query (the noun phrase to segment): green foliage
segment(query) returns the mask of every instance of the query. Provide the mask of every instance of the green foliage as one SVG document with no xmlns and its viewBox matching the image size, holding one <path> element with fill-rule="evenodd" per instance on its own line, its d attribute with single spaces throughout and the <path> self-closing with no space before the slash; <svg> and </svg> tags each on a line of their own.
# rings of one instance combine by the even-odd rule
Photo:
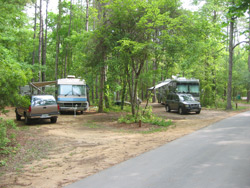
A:
<svg viewBox="0 0 250 188">
<path fill-rule="evenodd" d="M 104 112 L 106 113 L 111 112 L 131 112 L 131 107 L 129 106 L 124 106 L 123 110 L 121 110 L 121 106 L 117 105 L 112 105 L 108 108 L 104 108 Z"/>
<path fill-rule="evenodd" d="M 1 11 L 0 20 L 0 83 L 0 108 L 3 108 L 8 105 L 14 104 L 17 96 L 18 96 L 19 86 L 25 85 L 31 77 L 31 70 L 26 61 L 28 60 L 31 47 L 30 43 L 31 41 L 31 34 L 27 23 L 28 21 L 26 16 L 23 11 L 25 4 L 30 1 L 6 1 L 0 0 L 0 13 Z"/>
<path fill-rule="evenodd" d="M 12 120 L 5 120 L 1 118 L 0 119 L 0 154 L 8 154 L 10 152 L 11 148 L 12 147 L 8 147 L 8 145 L 10 142 L 15 140 L 15 134 L 11 133 L 10 135 L 9 131 L 13 129 L 17 129 L 15 122 Z"/>
<path fill-rule="evenodd" d="M 28 108 L 31 104 L 30 96 L 26 95 L 22 96 L 20 95 L 19 94 L 16 98 L 15 106 L 20 107 L 27 107 Z"/>
<path fill-rule="evenodd" d="M 145 111 L 145 108 L 143 111 L 139 112 L 138 116 L 133 115 L 129 114 L 128 114 L 125 116 L 120 117 L 118 120 L 119 123 L 128 123 L 126 124 L 134 123 L 138 123 L 140 119 L 142 121 L 140 122 L 147 123 L 164 127 L 167 127 L 171 125 L 172 123 L 172 121 L 171 120 L 167 120 L 167 121 L 159 117 L 158 117 L 152 113 L 152 107 L 148 107 Z"/>
</svg>

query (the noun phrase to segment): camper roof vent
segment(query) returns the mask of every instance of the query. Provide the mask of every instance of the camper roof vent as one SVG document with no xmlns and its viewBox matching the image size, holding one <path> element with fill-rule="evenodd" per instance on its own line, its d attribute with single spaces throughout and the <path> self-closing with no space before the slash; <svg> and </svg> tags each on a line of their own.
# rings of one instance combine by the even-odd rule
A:
<svg viewBox="0 0 250 188">
<path fill-rule="evenodd" d="M 68 75 L 67 78 L 71 78 L 71 79 L 76 77 L 73 75 Z"/>
</svg>

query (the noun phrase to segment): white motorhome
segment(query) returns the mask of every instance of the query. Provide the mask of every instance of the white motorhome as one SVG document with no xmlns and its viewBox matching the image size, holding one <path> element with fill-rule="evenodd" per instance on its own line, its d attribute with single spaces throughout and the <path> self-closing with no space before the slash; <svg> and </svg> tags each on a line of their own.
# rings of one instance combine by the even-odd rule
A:
<svg viewBox="0 0 250 188">
<path fill-rule="evenodd" d="M 81 111 L 81 113 L 82 113 L 88 109 L 89 105 L 87 99 L 87 90 L 85 80 L 79 78 L 75 78 L 75 76 L 70 75 L 66 78 L 60 79 L 57 80 L 57 88 L 58 86 L 57 94 L 57 102 L 60 107 L 60 111 L 74 111 L 72 110 Z"/>
</svg>

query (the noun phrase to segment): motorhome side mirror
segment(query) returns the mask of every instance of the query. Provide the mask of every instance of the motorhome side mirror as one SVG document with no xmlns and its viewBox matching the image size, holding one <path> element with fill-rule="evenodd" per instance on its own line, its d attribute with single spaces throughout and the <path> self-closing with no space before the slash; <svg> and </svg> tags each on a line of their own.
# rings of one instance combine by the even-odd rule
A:
<svg viewBox="0 0 250 188">
<path fill-rule="evenodd" d="M 57 95 L 58 94 L 58 90 L 55 90 L 55 94 Z"/>
</svg>

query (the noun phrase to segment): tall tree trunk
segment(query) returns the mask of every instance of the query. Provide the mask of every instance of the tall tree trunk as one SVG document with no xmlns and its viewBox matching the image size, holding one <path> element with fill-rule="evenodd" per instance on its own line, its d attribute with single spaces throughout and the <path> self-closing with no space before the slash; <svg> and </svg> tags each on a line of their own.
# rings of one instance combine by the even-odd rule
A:
<svg viewBox="0 0 250 188">
<path fill-rule="evenodd" d="M 97 102 L 99 97 L 98 92 L 99 94 L 98 89 L 98 75 L 96 76 L 95 87 L 95 99 Z"/>
<path fill-rule="evenodd" d="M 89 0 L 86 0 L 86 30 L 88 33 L 89 27 Z"/>
<path fill-rule="evenodd" d="M 42 0 L 40 0 L 40 8 L 39 6 L 40 14 L 40 24 L 39 39 L 39 45 L 38 56 L 38 60 L 40 67 L 42 64 L 42 46 L 43 40 L 42 42 L 43 36 L 42 38 L 43 34 L 43 24 L 42 9 Z M 41 82 L 41 69 L 39 69 L 39 82 Z"/>
<path fill-rule="evenodd" d="M 62 10 L 61 6 L 62 6 L 61 4 L 61 0 L 59 0 L 58 3 L 59 13 L 57 21 L 57 27 L 56 42 L 56 55 L 55 70 L 55 80 L 59 79 L 58 78 L 58 70 L 59 58 L 59 54 L 60 40 L 59 31 L 61 27 L 61 11 L 62 13 L 61 8 Z"/>
<path fill-rule="evenodd" d="M 155 71 L 157 70 L 157 63 L 155 59 L 153 62 L 153 67 L 154 73 L 155 75 Z M 156 101 L 156 91 L 154 88 L 153 93 L 153 98 L 152 102 L 155 103 Z M 157 85 L 156 84 L 156 76 L 154 76 L 153 81 L 153 86 Z"/>
<path fill-rule="evenodd" d="M 98 111 L 99 113 L 103 112 L 103 103 L 105 92 L 104 94 L 105 88 L 105 82 L 106 76 L 105 78 L 106 72 L 106 66 L 105 64 L 107 56 L 106 55 L 107 52 L 105 51 L 107 50 L 105 44 L 104 45 L 104 39 L 102 39 L 103 41 L 101 41 L 102 45 L 102 60 L 103 64 L 101 68 L 100 83 L 100 89 L 99 102 L 99 106 Z M 97 1 L 98 11 L 98 16 L 99 22 L 102 18 L 104 21 L 106 18 L 106 12 L 104 8 L 102 7 L 106 4 L 102 4 L 102 1 L 100 0 Z M 104 22 L 105 24 L 105 21 Z"/>
<path fill-rule="evenodd" d="M 67 41 L 66 48 L 65 60 L 64 73 L 64 77 L 66 78 L 67 77 L 67 73 L 68 59 L 68 43 Z M 72 0 L 70 2 L 70 21 L 68 29 L 68 39 L 70 36 L 71 27 L 72 15 Z"/>
<path fill-rule="evenodd" d="M 109 66 L 105 65 L 105 69 L 104 82 L 105 80 L 104 85 L 104 95 L 105 103 L 105 107 L 107 108 L 111 107 L 109 105 L 109 97 L 108 99 L 109 94 L 108 96 L 109 88 L 107 86 L 107 77 L 108 67 Z"/>
<path fill-rule="evenodd" d="M 44 26 L 42 21 L 42 61 L 41 59 L 42 63 L 41 61 L 42 65 L 41 80 L 41 81 L 45 81 L 45 74 L 44 70 L 45 64 L 45 48 L 44 33 Z M 45 91 L 45 87 L 42 87 L 42 91 L 44 92 Z"/>
<path fill-rule="evenodd" d="M 248 51 L 248 69 L 250 73 L 250 48 Z M 249 17 L 249 43 L 248 43 L 250 47 L 250 8 L 249 7 L 249 11 L 248 9 L 249 13 L 248 11 Z M 250 98 L 250 90 L 249 89 L 250 87 L 248 87 L 247 96 L 247 102 L 249 102 Z"/>
<path fill-rule="evenodd" d="M 36 47 L 35 41 L 36 37 L 36 26 L 37 22 L 36 24 L 37 20 L 37 3 L 35 0 L 35 12 L 34 27 L 34 31 L 33 42 L 34 40 L 33 45 L 33 50 L 32 59 L 32 63 L 33 67 L 35 63 L 35 53 L 36 49 L 35 51 Z M 34 78 L 32 78 L 32 83 L 34 80 Z M 32 70 L 34 74 L 34 70 L 32 68 Z"/>
<path fill-rule="evenodd" d="M 88 33 L 89 27 L 89 0 L 86 0 L 86 30 Z M 89 91 L 87 94 L 87 98 L 89 105 L 90 105 Z"/>
<path fill-rule="evenodd" d="M 126 75 L 122 78 L 123 82 L 122 80 L 123 84 L 122 92 L 121 103 L 121 111 L 122 109 L 123 111 L 125 98 L 127 85 L 128 81 L 127 83 L 128 68 L 125 69 L 125 74 L 123 75 Z"/>
<path fill-rule="evenodd" d="M 47 46 L 47 35 L 48 19 L 48 6 L 49 0 L 46 0 L 46 11 L 45 26 L 45 37 L 44 41 L 43 45 L 44 43 L 43 54 L 43 66 L 46 66 L 46 62 Z M 46 75 L 44 71 L 42 73 L 42 81 L 45 81 L 46 79 Z"/>
<path fill-rule="evenodd" d="M 248 67 L 250 73 L 250 48 L 248 51 Z M 250 45 L 250 7 L 249 9 L 249 47 Z"/>
<path fill-rule="evenodd" d="M 104 65 L 101 69 L 100 82 L 100 90 L 99 99 L 98 112 L 101 113 L 103 112 L 103 105 L 104 93 L 105 77 L 105 67 Z"/>
<path fill-rule="evenodd" d="M 230 32 L 229 49 L 229 69 L 228 80 L 227 97 L 227 105 L 226 109 L 229 110 L 233 109 L 232 108 L 231 100 L 232 88 L 232 75 L 233 59 L 233 46 L 234 30 L 234 18 L 232 17 L 230 21 Z"/>
</svg>

